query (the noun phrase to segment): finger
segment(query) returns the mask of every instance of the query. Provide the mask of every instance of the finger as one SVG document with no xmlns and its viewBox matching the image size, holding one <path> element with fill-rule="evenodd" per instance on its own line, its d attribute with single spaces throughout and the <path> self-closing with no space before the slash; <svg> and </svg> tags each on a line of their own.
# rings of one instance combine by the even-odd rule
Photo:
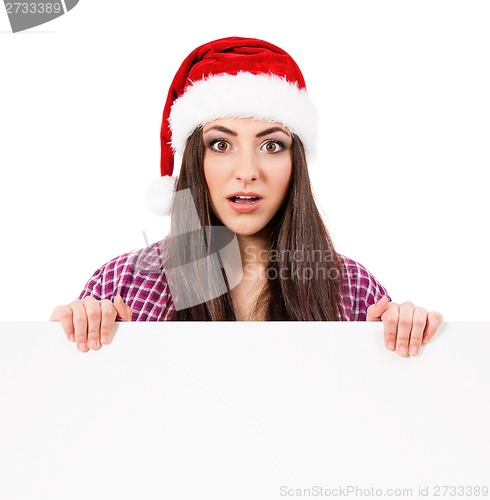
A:
<svg viewBox="0 0 490 500">
<path fill-rule="evenodd" d="M 117 321 L 131 321 L 132 317 L 132 310 L 129 306 L 124 303 L 124 301 L 120 295 L 116 295 L 114 302 L 114 306 L 116 310 L 117 314 Z"/>
<path fill-rule="evenodd" d="M 432 339 L 440 325 L 442 324 L 443 320 L 443 315 L 436 311 L 432 311 L 428 313 L 426 326 L 423 337 L 423 343 L 426 344 Z"/>
<path fill-rule="evenodd" d="M 88 347 L 91 349 L 96 349 L 100 347 L 99 338 L 100 340 L 101 315 L 101 311 L 100 302 L 94 298 L 90 296 L 83 299 L 83 304 L 85 308 L 88 323 L 87 332 L 88 332 L 87 337 Z"/>
<path fill-rule="evenodd" d="M 422 338 L 426 324 L 428 312 L 424 309 L 420 307 L 415 307 L 413 315 L 413 319 L 411 332 L 409 346 L 409 354 L 413 356 L 417 355 L 420 349 Z"/>
<path fill-rule="evenodd" d="M 366 321 L 380 321 L 383 313 L 387 310 L 389 303 L 388 296 L 383 296 L 379 301 L 375 303 L 368 307 L 367 312 Z"/>
<path fill-rule="evenodd" d="M 75 331 L 73 323 L 73 311 L 69 306 L 65 305 L 61 305 L 56 307 L 51 316 L 50 321 L 62 322 L 61 323 L 64 331 L 69 340 L 74 341 L 75 339 Z"/>
<path fill-rule="evenodd" d="M 116 319 L 117 313 L 110 300 L 105 299 L 101 301 L 100 305 L 101 307 L 101 324 L 100 328 L 101 342 L 103 344 L 108 344 L 112 340 L 113 330 L 114 324 Z"/>
<path fill-rule="evenodd" d="M 75 340 L 77 347 L 80 351 L 84 352 L 88 350 L 87 343 L 87 320 L 86 311 L 81 300 L 74 300 L 69 305 L 73 313 L 73 323 L 75 331 Z"/>
<path fill-rule="evenodd" d="M 397 337 L 397 344 L 396 349 L 398 353 L 402 356 L 408 356 L 408 349 L 413 320 L 413 314 L 416 307 L 410 302 L 404 302 L 399 307 L 399 315 Z"/>
<path fill-rule="evenodd" d="M 385 346 L 390 350 L 395 350 L 397 331 L 398 327 L 399 313 L 399 305 L 395 303 L 390 303 L 388 308 L 383 314 L 381 318 L 383 322 L 384 328 L 384 336 Z"/>
</svg>

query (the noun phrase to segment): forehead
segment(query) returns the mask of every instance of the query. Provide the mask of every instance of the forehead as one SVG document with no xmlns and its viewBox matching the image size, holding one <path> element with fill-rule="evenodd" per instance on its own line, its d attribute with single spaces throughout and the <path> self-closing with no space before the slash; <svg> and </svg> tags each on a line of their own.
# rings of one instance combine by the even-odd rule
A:
<svg viewBox="0 0 490 500">
<path fill-rule="evenodd" d="M 203 127 L 203 134 L 217 127 L 223 127 L 239 134 L 256 134 L 271 128 L 279 128 L 288 135 L 292 135 L 286 126 L 280 122 L 263 120 L 254 118 L 220 118 L 206 123 Z"/>
</svg>

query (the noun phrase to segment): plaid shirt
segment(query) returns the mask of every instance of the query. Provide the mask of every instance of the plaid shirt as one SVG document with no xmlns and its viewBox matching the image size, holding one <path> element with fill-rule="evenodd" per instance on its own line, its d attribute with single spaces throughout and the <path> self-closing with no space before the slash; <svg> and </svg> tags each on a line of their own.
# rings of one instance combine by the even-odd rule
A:
<svg viewBox="0 0 490 500">
<path fill-rule="evenodd" d="M 157 242 L 145 248 L 126 253 L 111 260 L 96 271 L 87 283 L 79 296 L 79 300 L 91 296 L 98 300 L 106 299 L 113 300 L 118 293 L 132 310 L 132 321 L 164 321 L 171 320 L 174 308 L 168 284 L 162 269 L 162 242 Z M 386 290 L 364 266 L 340 254 L 342 266 L 342 276 L 341 299 L 339 306 L 339 321 L 365 321 L 368 307 L 379 300 L 384 295 L 388 295 Z"/>
</svg>

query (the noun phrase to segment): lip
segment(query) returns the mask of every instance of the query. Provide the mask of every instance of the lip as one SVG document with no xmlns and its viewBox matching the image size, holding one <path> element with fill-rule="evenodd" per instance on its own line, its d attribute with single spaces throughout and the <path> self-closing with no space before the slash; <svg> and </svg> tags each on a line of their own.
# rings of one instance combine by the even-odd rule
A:
<svg viewBox="0 0 490 500">
<path fill-rule="evenodd" d="M 243 192 L 235 192 L 237 193 L 230 194 L 227 198 L 228 204 L 235 212 L 243 214 L 247 214 L 252 212 L 258 209 L 261 205 L 263 201 L 263 197 L 256 193 L 252 192 L 247 193 Z M 252 204 L 238 204 L 233 202 L 230 198 L 235 196 L 250 196 L 257 197 L 260 199 Z"/>
<path fill-rule="evenodd" d="M 260 198 L 264 198 L 262 196 L 254 192 L 236 192 L 227 196 L 227 200 L 228 199 L 235 196 L 251 196 Z"/>
</svg>

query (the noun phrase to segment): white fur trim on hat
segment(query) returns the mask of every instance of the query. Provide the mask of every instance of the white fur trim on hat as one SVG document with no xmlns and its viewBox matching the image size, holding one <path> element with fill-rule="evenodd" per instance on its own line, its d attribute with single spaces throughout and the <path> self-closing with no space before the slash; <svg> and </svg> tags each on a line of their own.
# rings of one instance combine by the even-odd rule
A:
<svg viewBox="0 0 490 500">
<path fill-rule="evenodd" d="M 145 194 L 145 203 L 148 211 L 153 214 L 158 215 L 170 215 L 171 211 L 177 178 L 173 176 L 163 176 L 151 182 Z"/>
<path fill-rule="evenodd" d="M 281 123 L 300 138 L 304 146 L 307 159 L 312 159 L 316 150 L 317 128 L 317 116 L 316 109 L 307 92 L 296 84 L 274 74 L 263 74 L 257 75 L 246 72 L 240 72 L 236 75 L 226 74 L 217 74 L 191 84 L 182 96 L 175 100 L 170 111 L 169 123 L 172 134 L 172 148 L 177 154 L 182 155 L 188 138 L 197 127 L 219 118 L 232 117 L 254 118 Z M 177 176 L 180 165 L 176 164 L 174 168 L 174 175 Z"/>
</svg>

